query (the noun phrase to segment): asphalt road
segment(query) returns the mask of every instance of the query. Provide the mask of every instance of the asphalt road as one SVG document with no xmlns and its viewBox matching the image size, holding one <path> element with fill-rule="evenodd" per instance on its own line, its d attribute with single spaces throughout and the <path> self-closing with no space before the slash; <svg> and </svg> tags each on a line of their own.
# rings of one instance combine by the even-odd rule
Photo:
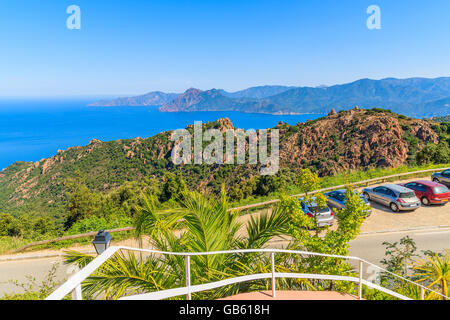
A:
<svg viewBox="0 0 450 320">
<path fill-rule="evenodd" d="M 418 253 L 422 253 L 421 250 L 429 250 L 441 252 L 445 249 L 450 250 L 450 228 L 446 228 L 444 229 L 423 229 L 415 231 L 403 232 L 397 232 L 373 234 L 361 235 L 356 239 L 350 242 L 350 255 L 363 258 L 368 261 L 378 265 L 383 258 L 385 253 L 385 247 L 381 244 L 386 241 L 391 243 L 400 241 L 400 239 L 406 236 L 410 236 L 415 241 L 418 248 Z"/>
<path fill-rule="evenodd" d="M 66 272 L 67 266 L 62 266 L 62 260 L 56 256 L 55 258 L 35 259 L 0 262 L 0 298 L 5 294 L 20 293 L 24 293 L 23 289 L 11 283 L 10 280 L 15 280 L 21 283 L 30 283 L 30 280 L 26 277 L 31 277 L 35 278 L 37 283 L 39 284 L 46 279 L 48 274 L 52 268 L 53 264 L 57 264 L 57 267 L 55 276 L 55 280 L 59 281 L 63 281 L 69 277 Z"/>
<path fill-rule="evenodd" d="M 442 251 L 445 249 L 450 249 L 450 228 L 439 229 L 433 228 L 431 229 L 423 229 L 415 231 L 403 232 L 380 233 L 361 235 L 355 240 L 350 242 L 351 247 L 350 251 L 350 255 L 363 258 L 375 264 L 379 265 L 384 256 L 385 248 L 382 244 L 385 241 L 391 242 L 398 241 L 403 237 L 408 235 L 414 239 L 418 247 L 418 251 L 425 250 Z M 27 281 L 26 275 L 32 275 L 39 282 L 45 278 L 54 263 L 58 264 L 56 279 L 62 281 L 68 278 L 67 267 L 61 264 L 61 258 L 48 258 L 44 259 L 22 260 L 16 261 L 0 262 L 0 297 L 7 293 L 12 293 L 23 292 L 23 290 L 8 282 L 8 280 L 14 279 L 20 282 Z M 280 246 L 280 243 L 275 246 Z"/>
</svg>

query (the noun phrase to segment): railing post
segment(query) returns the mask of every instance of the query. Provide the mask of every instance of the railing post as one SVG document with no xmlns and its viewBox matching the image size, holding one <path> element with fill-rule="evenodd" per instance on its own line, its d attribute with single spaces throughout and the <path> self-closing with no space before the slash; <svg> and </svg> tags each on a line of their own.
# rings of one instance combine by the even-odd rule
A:
<svg viewBox="0 0 450 320">
<path fill-rule="evenodd" d="M 361 260 L 359 260 L 359 274 L 358 291 L 358 299 L 361 300 L 362 300 L 362 288 L 363 282 L 362 284 L 363 276 L 363 261 Z"/>
<path fill-rule="evenodd" d="M 72 290 L 72 300 L 82 300 L 82 293 L 81 284 L 80 284 Z"/>
<path fill-rule="evenodd" d="M 186 300 L 191 300 L 190 285 L 191 285 L 190 270 L 190 257 L 191 256 L 187 255 L 185 257 L 185 269 L 186 285 L 187 289 L 188 287 L 188 292 L 186 296 Z"/>
<path fill-rule="evenodd" d="M 272 297 L 275 298 L 276 296 L 276 287 L 275 270 L 275 254 L 273 251 L 271 254 L 271 263 L 272 281 Z"/>
<path fill-rule="evenodd" d="M 81 284 L 79 284 L 72 290 L 71 294 L 72 300 L 82 300 L 82 293 Z M 80 268 L 77 266 L 72 266 L 68 268 L 67 268 L 66 272 L 71 275 L 69 278 L 69 279 L 73 277 L 74 274 L 80 271 Z"/>
<path fill-rule="evenodd" d="M 421 285 L 420 290 L 420 298 L 421 300 L 425 300 L 425 291 L 423 287 Z"/>
</svg>

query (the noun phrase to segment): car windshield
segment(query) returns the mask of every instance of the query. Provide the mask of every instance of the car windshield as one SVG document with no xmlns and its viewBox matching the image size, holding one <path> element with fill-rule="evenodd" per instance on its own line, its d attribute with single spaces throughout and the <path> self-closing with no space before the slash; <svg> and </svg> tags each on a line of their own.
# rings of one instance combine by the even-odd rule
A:
<svg viewBox="0 0 450 320">
<path fill-rule="evenodd" d="M 328 207 L 326 206 L 321 207 L 313 206 L 315 207 L 310 207 L 311 212 L 316 214 L 319 213 L 325 213 L 329 211 Z"/>
<path fill-rule="evenodd" d="M 413 192 L 407 192 L 403 193 L 400 193 L 399 199 L 400 198 L 404 199 L 409 198 L 413 198 L 415 197 L 415 193 Z"/>
<path fill-rule="evenodd" d="M 433 190 L 434 194 L 438 194 L 449 193 L 450 191 L 446 186 L 442 186 L 438 187 L 434 187 Z"/>
</svg>

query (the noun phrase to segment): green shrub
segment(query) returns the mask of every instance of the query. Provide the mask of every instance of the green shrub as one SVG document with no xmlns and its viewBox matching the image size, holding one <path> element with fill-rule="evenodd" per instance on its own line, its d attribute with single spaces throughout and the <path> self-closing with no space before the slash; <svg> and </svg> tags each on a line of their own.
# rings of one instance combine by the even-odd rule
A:
<svg viewBox="0 0 450 320">
<path fill-rule="evenodd" d="M 165 175 L 165 182 L 162 188 L 160 199 L 161 203 L 177 197 L 183 193 L 187 188 L 186 183 L 180 175 L 176 175 L 170 172 Z"/>
<path fill-rule="evenodd" d="M 448 163 L 450 160 L 450 151 L 448 143 L 445 141 L 441 141 L 438 145 L 431 143 L 427 144 L 421 151 L 416 154 L 416 160 L 418 164 L 422 164 L 435 163 L 435 164 Z"/>
<path fill-rule="evenodd" d="M 281 178 L 277 176 L 271 176 L 267 175 L 265 176 L 261 176 L 258 180 L 257 184 L 256 185 L 255 195 L 261 196 L 265 196 L 275 192 L 281 190 L 283 185 Z"/>
<path fill-rule="evenodd" d="M 88 218 L 87 218 L 74 223 L 67 233 L 70 234 L 80 234 L 97 231 L 103 229 L 113 229 L 125 227 L 132 225 L 132 218 L 128 217 L 111 217 L 107 219 L 103 217 L 93 216 Z"/>
<path fill-rule="evenodd" d="M 4 214 L 0 214 L 0 236 L 18 236 L 20 235 L 20 231 L 19 224 L 16 218 L 6 213 L 2 213 Z"/>
</svg>

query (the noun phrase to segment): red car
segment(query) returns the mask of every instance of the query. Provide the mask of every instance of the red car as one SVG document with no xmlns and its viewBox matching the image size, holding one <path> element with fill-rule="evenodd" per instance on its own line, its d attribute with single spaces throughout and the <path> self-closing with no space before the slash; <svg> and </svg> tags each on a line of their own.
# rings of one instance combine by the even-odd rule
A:
<svg viewBox="0 0 450 320">
<path fill-rule="evenodd" d="M 431 204 L 445 204 L 450 201 L 450 191 L 447 186 L 439 183 L 425 180 L 419 180 L 403 184 L 401 185 L 413 190 L 418 198 L 420 199 L 423 205 L 427 206 Z"/>
</svg>

